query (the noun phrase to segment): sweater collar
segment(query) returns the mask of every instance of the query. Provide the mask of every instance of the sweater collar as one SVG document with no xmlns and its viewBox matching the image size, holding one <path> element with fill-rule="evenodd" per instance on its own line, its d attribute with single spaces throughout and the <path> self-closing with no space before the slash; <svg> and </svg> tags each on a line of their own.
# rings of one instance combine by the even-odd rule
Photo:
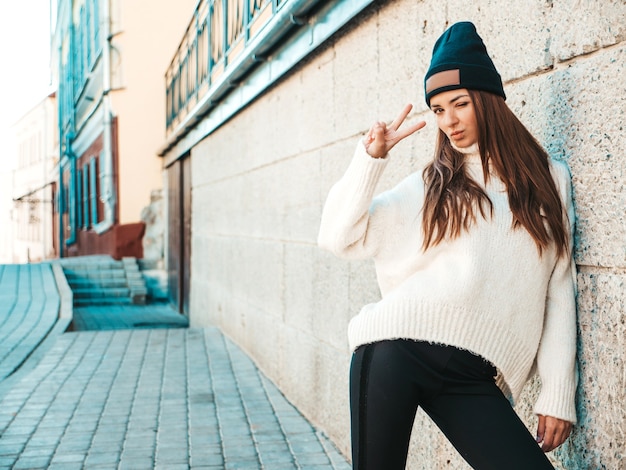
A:
<svg viewBox="0 0 626 470">
<path fill-rule="evenodd" d="M 450 142 L 453 148 L 459 152 L 467 157 L 472 158 L 472 159 L 476 157 L 480 160 L 480 153 L 478 145 L 478 143 L 475 143 L 468 147 L 462 148 L 457 147 L 454 143 Z"/>
<path fill-rule="evenodd" d="M 464 163 L 472 165 L 478 165 L 482 167 L 482 161 L 479 148 L 478 143 L 476 143 L 468 147 L 462 148 L 457 147 L 451 142 L 452 147 L 459 152 L 464 155 Z"/>
</svg>

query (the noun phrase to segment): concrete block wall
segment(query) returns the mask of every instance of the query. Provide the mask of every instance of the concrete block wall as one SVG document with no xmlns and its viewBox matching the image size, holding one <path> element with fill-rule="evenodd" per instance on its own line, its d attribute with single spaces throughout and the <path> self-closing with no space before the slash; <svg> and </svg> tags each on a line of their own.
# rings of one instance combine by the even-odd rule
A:
<svg viewBox="0 0 626 470">
<path fill-rule="evenodd" d="M 399 145 L 379 187 L 384 190 L 419 168 L 431 157 L 436 126 L 424 103 L 422 82 L 435 40 L 451 22 L 473 20 L 504 79 L 509 105 L 555 158 L 567 161 L 572 173 L 577 216 L 575 257 L 578 268 L 580 386 L 578 396 L 580 422 L 569 442 L 551 456 L 557 468 L 578 469 L 621 468 L 626 439 L 623 426 L 626 421 L 626 215 L 626 142 L 623 138 L 626 108 L 625 62 L 626 58 L 626 5 L 623 1 L 533 0 L 522 1 L 400 0 L 377 2 L 254 103 L 192 149 L 192 253 L 191 324 L 197 326 L 215 324 L 242 346 L 299 409 L 349 454 L 348 370 L 350 357 L 346 337 L 347 322 L 364 304 L 379 299 L 373 266 L 368 262 L 345 262 L 319 250 L 315 244 L 321 210 L 329 188 L 344 173 L 358 139 L 375 119 L 393 119 L 407 101 L 417 106 L 409 120 L 427 119 L 428 127 Z M 469 468 L 422 413 L 417 416 L 408 469 Z M 517 409 L 534 432 L 535 420 L 530 409 L 540 384 L 529 384 Z"/>
</svg>

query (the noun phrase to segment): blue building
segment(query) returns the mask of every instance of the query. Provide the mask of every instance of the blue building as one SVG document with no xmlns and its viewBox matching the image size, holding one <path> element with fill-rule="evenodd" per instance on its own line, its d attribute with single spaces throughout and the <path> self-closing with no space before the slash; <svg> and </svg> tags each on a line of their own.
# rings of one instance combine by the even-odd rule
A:
<svg viewBox="0 0 626 470">
<path fill-rule="evenodd" d="M 58 127 L 60 147 L 58 214 L 60 256 L 108 254 L 116 258 L 124 256 L 143 257 L 142 238 L 145 227 L 141 219 L 142 209 L 149 205 L 153 192 L 162 188 L 162 165 L 155 157 L 156 149 L 162 141 L 165 127 L 165 105 L 162 91 L 163 75 L 172 54 L 161 51 L 173 51 L 188 20 L 188 9 L 192 8 L 196 0 L 185 0 L 175 3 L 164 0 L 153 1 L 107 0 L 59 0 L 56 25 L 52 47 L 58 85 Z"/>
</svg>

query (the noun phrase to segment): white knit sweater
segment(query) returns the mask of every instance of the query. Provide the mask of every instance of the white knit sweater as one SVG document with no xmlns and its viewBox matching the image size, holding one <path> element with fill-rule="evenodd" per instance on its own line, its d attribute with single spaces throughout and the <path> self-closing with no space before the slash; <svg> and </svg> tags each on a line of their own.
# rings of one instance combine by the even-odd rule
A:
<svg viewBox="0 0 626 470">
<path fill-rule="evenodd" d="M 390 158 L 374 159 L 367 154 L 361 142 L 345 174 L 331 189 L 323 212 L 318 242 L 320 246 L 343 258 L 353 259 L 374 258 L 382 298 L 379 302 L 367 305 L 349 322 L 348 335 L 351 348 L 385 339 L 404 338 L 450 345 L 471 351 L 490 361 L 499 371 L 498 384 L 515 403 L 525 383 L 537 369 L 543 386 L 533 411 L 537 413 L 575 422 L 576 358 L 576 338 L 575 267 L 570 250 L 567 256 L 558 258 L 554 247 L 544 251 L 540 257 L 536 244 L 524 228 L 513 229 L 507 193 L 503 182 L 493 174 L 485 186 L 479 153 L 474 148 L 465 155 L 469 175 L 481 185 L 493 204 L 493 215 L 485 220 L 478 214 L 476 223 L 459 237 L 423 251 L 422 208 L 425 190 L 421 171 L 412 174 L 392 189 L 373 198 L 376 185 Z M 570 242 L 574 219 L 569 171 L 563 163 L 550 160 L 550 169 L 567 213 Z"/>
</svg>

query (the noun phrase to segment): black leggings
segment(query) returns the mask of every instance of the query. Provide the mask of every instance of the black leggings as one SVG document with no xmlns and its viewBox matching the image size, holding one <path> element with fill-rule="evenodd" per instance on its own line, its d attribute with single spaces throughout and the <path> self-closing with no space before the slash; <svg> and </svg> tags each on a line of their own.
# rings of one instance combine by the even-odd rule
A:
<svg viewBox="0 0 626 470">
<path fill-rule="evenodd" d="M 554 469 L 548 459 L 495 383 L 494 377 L 496 369 L 480 357 L 458 348 L 408 340 L 392 340 L 361 346 L 353 355 L 350 376 L 350 386 L 353 469 L 358 470 L 405 470 L 411 432 L 418 405 L 424 410 L 442 431 L 467 462 L 475 469 L 484 470 L 492 469 L 529 470 Z"/>
</svg>

